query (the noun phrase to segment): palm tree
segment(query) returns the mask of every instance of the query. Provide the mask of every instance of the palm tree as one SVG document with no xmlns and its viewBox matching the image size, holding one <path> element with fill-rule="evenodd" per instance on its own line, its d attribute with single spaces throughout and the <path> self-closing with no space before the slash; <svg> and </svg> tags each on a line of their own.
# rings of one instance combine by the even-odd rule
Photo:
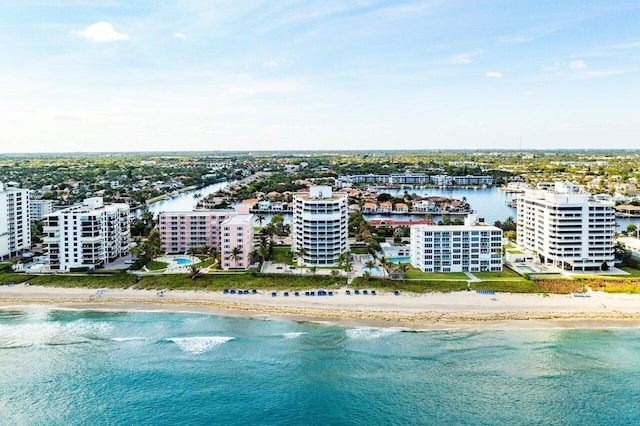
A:
<svg viewBox="0 0 640 426">
<path fill-rule="evenodd" d="M 385 279 L 388 274 L 388 268 L 390 268 L 393 263 L 391 262 L 383 255 L 380 259 L 379 262 L 382 267 L 385 277 Z"/>
<path fill-rule="evenodd" d="M 251 263 L 253 263 L 258 262 L 263 260 L 261 254 L 259 250 L 255 249 L 250 252 L 249 256 Z"/>
<path fill-rule="evenodd" d="M 192 263 L 190 266 L 190 276 L 193 281 L 201 275 L 201 270 L 197 265 Z"/>
<path fill-rule="evenodd" d="M 198 249 L 195 247 L 190 247 L 187 251 L 187 253 L 188 255 L 193 257 L 196 253 L 197 255 Z"/>
<path fill-rule="evenodd" d="M 351 252 L 347 251 L 342 253 L 338 256 L 338 265 L 340 266 L 344 266 L 346 272 L 351 270 L 352 263 Z"/>
<path fill-rule="evenodd" d="M 293 253 L 293 257 L 298 261 L 298 265 L 302 264 L 303 266 L 304 264 L 304 257 L 309 254 L 308 253 L 308 249 L 305 247 L 301 246 L 296 249 L 297 250 Z M 300 272 L 302 275 L 302 268 L 300 268 Z"/>
<path fill-rule="evenodd" d="M 314 276 L 317 270 L 317 266 L 315 265 L 313 265 L 309 268 L 313 275 L 314 273 Z"/>
<path fill-rule="evenodd" d="M 237 267 L 237 262 L 241 257 L 242 253 L 242 249 L 236 246 L 237 247 L 233 247 L 230 252 L 230 256 L 229 256 L 231 260 L 234 260 L 235 267 Z"/>
<path fill-rule="evenodd" d="M 266 219 L 264 214 L 258 214 L 256 217 L 256 222 L 261 226 Z"/>
<path fill-rule="evenodd" d="M 369 274 L 374 266 L 375 268 L 375 261 L 371 260 L 369 260 L 365 262 L 365 267 L 368 268 L 369 272 Z"/>
</svg>

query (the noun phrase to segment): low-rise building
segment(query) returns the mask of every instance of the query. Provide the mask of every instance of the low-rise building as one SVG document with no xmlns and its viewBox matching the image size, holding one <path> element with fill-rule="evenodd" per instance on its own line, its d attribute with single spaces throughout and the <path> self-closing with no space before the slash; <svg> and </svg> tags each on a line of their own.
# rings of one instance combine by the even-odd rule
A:
<svg viewBox="0 0 640 426">
<path fill-rule="evenodd" d="M 249 206 L 245 204 L 239 204 L 233 209 L 202 211 L 176 212 L 165 212 L 160 214 L 158 218 L 158 228 L 163 250 L 167 253 L 185 253 L 191 248 L 210 247 L 221 253 L 223 269 L 244 268 L 249 266 L 249 254 L 253 248 L 253 215 L 249 214 Z M 241 254 L 234 255 L 234 259 L 229 258 L 231 252 L 235 247 L 239 247 Z M 237 216 L 233 221 L 230 220 Z"/>
<path fill-rule="evenodd" d="M 424 272 L 477 272 L 486 271 L 497 272 L 502 271 L 503 262 L 501 253 L 502 245 L 502 230 L 496 227 L 478 224 L 468 219 L 464 225 L 417 225 L 411 226 L 411 237 L 410 241 L 412 266 Z"/>
</svg>

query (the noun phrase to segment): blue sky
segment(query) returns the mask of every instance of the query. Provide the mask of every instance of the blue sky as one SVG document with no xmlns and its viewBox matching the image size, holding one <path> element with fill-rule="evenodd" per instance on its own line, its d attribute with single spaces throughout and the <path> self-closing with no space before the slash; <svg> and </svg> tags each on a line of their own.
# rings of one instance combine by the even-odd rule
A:
<svg viewBox="0 0 640 426">
<path fill-rule="evenodd" d="M 640 4 L 636 1 L 336 1 L 261 1 L 225 0 L 215 1 L 23 0 L 0 2 L 0 143 L 2 152 L 194 150 L 519 148 L 538 149 L 569 148 L 640 148 Z"/>
</svg>

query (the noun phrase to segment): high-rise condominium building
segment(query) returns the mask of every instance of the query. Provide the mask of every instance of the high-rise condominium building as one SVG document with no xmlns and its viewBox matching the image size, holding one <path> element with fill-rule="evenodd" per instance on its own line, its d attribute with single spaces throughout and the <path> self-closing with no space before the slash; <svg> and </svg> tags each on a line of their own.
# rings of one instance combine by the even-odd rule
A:
<svg viewBox="0 0 640 426">
<path fill-rule="evenodd" d="M 7 188 L 0 182 L 0 259 L 7 259 L 11 257 L 17 256 L 30 249 L 31 245 L 31 232 L 29 210 L 29 191 L 25 189 Z"/>
<path fill-rule="evenodd" d="M 474 215 L 470 215 L 464 225 L 417 225 L 411 226 L 411 265 L 424 272 L 478 272 L 485 271 L 498 272 L 502 270 L 502 230 L 496 227 L 476 223 Z"/>
<path fill-rule="evenodd" d="M 573 271 L 591 271 L 600 270 L 606 264 L 606 268 L 613 266 L 614 256 L 614 244 L 613 237 L 615 230 L 614 203 L 594 200 L 590 194 L 567 182 L 560 182 L 545 190 L 535 189 L 526 190 L 517 200 L 517 244 L 523 248 L 538 255 L 541 262 L 560 268 Z"/>
<path fill-rule="evenodd" d="M 348 239 L 348 199 L 346 193 L 339 192 L 333 193 L 331 187 L 325 186 L 315 186 L 310 188 L 310 192 L 299 192 L 294 195 L 294 200 L 292 232 L 292 249 L 294 253 L 303 251 L 304 255 L 298 258 L 298 265 L 335 265 L 340 254 L 349 250 Z"/>
<path fill-rule="evenodd" d="M 82 204 L 70 207 L 50 214 L 44 217 L 44 252 L 47 259 L 48 268 L 53 271 L 68 271 L 72 268 L 81 267 L 87 267 L 92 269 L 102 266 L 128 254 L 130 247 L 130 224 L 129 217 L 130 209 L 128 204 L 117 204 L 105 205 L 100 197 L 85 199 Z"/>
</svg>

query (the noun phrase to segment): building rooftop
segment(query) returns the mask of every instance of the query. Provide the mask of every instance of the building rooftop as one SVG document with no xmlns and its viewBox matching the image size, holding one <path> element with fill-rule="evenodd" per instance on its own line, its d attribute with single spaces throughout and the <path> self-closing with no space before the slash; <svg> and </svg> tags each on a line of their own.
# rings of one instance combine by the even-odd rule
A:
<svg viewBox="0 0 640 426">
<path fill-rule="evenodd" d="M 250 224 L 253 216 L 253 214 L 239 214 L 231 217 L 224 222 L 222 223 L 225 225 L 237 225 Z"/>
</svg>

